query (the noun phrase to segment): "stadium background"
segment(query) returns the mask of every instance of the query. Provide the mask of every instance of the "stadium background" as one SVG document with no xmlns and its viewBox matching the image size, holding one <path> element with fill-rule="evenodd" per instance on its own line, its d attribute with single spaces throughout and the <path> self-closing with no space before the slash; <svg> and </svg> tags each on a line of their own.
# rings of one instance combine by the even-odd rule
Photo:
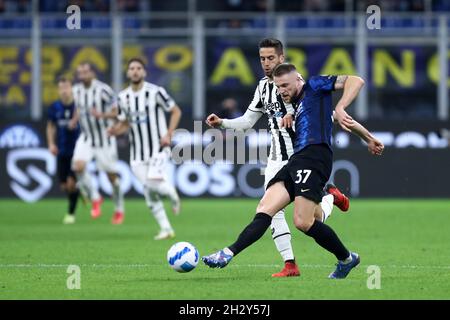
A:
<svg viewBox="0 0 450 320">
<path fill-rule="evenodd" d="M 46 109 L 57 97 L 55 78 L 61 74 L 73 74 L 77 64 L 84 59 L 92 62 L 100 79 L 110 84 L 117 90 L 125 86 L 124 72 L 127 59 L 136 55 L 145 57 L 148 63 L 149 81 L 165 86 L 182 108 L 183 116 L 180 127 L 193 131 L 193 120 L 201 121 L 211 112 L 232 115 L 243 114 L 261 75 L 257 46 L 260 39 L 266 36 L 275 36 L 285 42 L 287 59 L 297 65 L 305 77 L 317 74 L 360 74 L 366 81 L 366 88 L 349 111 L 385 143 L 386 151 L 382 158 L 376 159 L 369 156 L 361 142 L 336 127 L 334 134 L 335 160 L 335 182 L 351 197 L 450 197 L 450 191 L 446 186 L 450 179 L 448 141 L 440 136 L 439 129 L 449 127 L 448 76 L 448 52 L 448 2 L 441 0 L 393 1 L 285 1 L 263 0 L 229 1 L 178 0 L 154 1 L 4 1 L 0 2 L 0 161 L 0 197 L 17 198 L 27 201 L 63 196 L 57 185 L 54 159 L 46 149 L 45 134 Z M 218 162 L 211 165 L 186 163 L 172 167 L 172 176 L 183 197 L 213 196 L 218 197 L 260 197 L 263 191 L 259 164 L 232 165 Z M 122 183 L 129 196 L 136 196 L 141 190 L 129 171 L 127 137 L 122 137 L 120 143 Z M 365 9 L 372 4 L 380 5 L 381 13 L 381 29 L 369 30 L 366 23 L 370 16 Z M 81 8 L 81 29 L 69 30 L 65 25 L 71 14 L 65 10 L 72 3 Z M 268 148 L 270 141 L 262 130 L 252 139 L 248 139 L 246 148 Z M 238 107 L 233 114 L 222 109 L 223 100 L 232 98 Z M 208 140 L 193 132 L 187 143 L 207 145 Z M 104 174 L 98 173 L 99 182 L 104 193 L 109 193 L 111 189 Z M 257 123 L 257 128 L 266 128 L 264 119 Z"/>
</svg>

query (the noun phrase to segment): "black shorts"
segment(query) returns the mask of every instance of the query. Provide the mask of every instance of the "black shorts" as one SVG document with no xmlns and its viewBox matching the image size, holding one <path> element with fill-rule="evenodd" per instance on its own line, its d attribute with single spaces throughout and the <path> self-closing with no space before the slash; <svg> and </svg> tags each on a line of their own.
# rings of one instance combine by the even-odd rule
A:
<svg viewBox="0 0 450 320">
<path fill-rule="evenodd" d="M 332 168 L 332 151 L 326 144 L 318 144 L 316 145 L 311 145 L 294 154 L 289 160 L 287 164 L 271 179 L 267 186 L 267 189 L 276 182 L 283 181 L 292 201 L 298 196 L 302 196 L 320 204 L 323 194 L 323 189 L 330 177 Z"/>
<path fill-rule="evenodd" d="M 68 177 L 73 177 L 75 180 L 75 174 L 71 168 L 71 164 L 72 156 L 70 156 L 58 155 L 57 158 L 58 176 L 60 183 L 66 183 Z"/>
</svg>

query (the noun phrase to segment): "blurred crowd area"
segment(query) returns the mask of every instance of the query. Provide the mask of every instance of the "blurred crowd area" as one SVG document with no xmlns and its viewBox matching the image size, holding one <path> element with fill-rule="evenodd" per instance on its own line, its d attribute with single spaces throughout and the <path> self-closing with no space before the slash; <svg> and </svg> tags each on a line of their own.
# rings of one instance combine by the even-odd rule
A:
<svg viewBox="0 0 450 320">
<path fill-rule="evenodd" d="M 287 1 L 265 0 L 222 0 L 218 1 L 206 0 L 117 0 L 118 10 L 125 12 L 160 11 L 185 11 L 189 10 L 189 6 L 193 4 L 196 11 L 228 11 L 233 12 L 238 11 L 257 12 L 278 11 L 276 12 L 292 11 L 299 12 L 303 11 L 314 12 L 339 12 L 360 10 L 374 4 L 379 5 L 382 10 L 389 11 L 405 11 L 414 12 L 437 11 L 450 11 L 450 1 L 446 0 L 332 0 L 295 0 Z M 42 12 L 58 12 L 65 11 L 69 5 L 78 5 L 82 11 L 93 12 L 108 12 L 111 7 L 111 0 L 63 0 L 59 1 L 49 0 L 39 0 L 39 10 Z M 31 12 L 32 8 L 32 0 L 0 0 L 0 13 L 24 13 Z"/>
</svg>

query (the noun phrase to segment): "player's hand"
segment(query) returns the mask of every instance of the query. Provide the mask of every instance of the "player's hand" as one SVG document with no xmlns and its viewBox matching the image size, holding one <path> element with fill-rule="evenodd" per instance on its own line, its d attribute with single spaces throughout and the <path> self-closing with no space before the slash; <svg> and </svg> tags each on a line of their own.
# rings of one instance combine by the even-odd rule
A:
<svg viewBox="0 0 450 320">
<path fill-rule="evenodd" d="M 74 130 L 75 129 L 77 125 L 77 121 L 73 118 L 69 121 L 68 125 L 68 129 L 70 130 Z"/>
<path fill-rule="evenodd" d="M 160 146 L 163 147 L 170 146 L 171 142 L 171 136 L 168 132 L 167 134 L 162 137 L 161 136 L 160 142 Z"/>
<path fill-rule="evenodd" d="M 384 144 L 380 141 L 377 139 L 375 138 L 368 143 L 368 148 L 369 152 L 373 155 L 377 155 L 378 156 L 382 155 L 382 153 L 384 149 Z"/>
<path fill-rule="evenodd" d="M 58 152 L 58 149 L 56 145 L 54 144 L 50 144 L 48 148 L 51 153 L 56 156 Z"/>
<path fill-rule="evenodd" d="M 109 137 L 112 136 L 116 136 L 118 134 L 117 129 L 115 126 L 111 126 L 113 127 L 108 127 L 106 131 L 107 132 L 107 136 Z"/>
<path fill-rule="evenodd" d="M 91 110 L 91 115 L 95 117 L 97 119 L 103 118 L 103 113 L 100 112 L 93 108 Z"/>
<path fill-rule="evenodd" d="M 353 127 L 354 124 L 353 119 L 343 108 L 337 107 L 336 106 L 335 113 L 335 117 L 340 125 L 342 129 L 348 132 L 351 132 L 351 129 L 349 128 Z"/>
<path fill-rule="evenodd" d="M 221 118 L 214 114 L 210 114 L 205 121 L 207 125 L 214 128 L 222 126 L 221 125 L 223 120 Z"/>
<path fill-rule="evenodd" d="M 293 124 L 294 119 L 293 115 L 288 113 L 281 119 L 281 124 L 280 122 L 281 128 L 291 128 Z"/>
</svg>

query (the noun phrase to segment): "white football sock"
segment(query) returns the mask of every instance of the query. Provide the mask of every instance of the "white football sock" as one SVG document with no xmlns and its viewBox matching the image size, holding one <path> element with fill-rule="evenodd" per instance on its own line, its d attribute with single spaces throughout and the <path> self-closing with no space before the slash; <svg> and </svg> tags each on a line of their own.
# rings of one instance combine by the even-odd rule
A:
<svg viewBox="0 0 450 320">
<path fill-rule="evenodd" d="M 273 218 L 271 223 L 272 237 L 278 250 L 284 261 L 290 260 L 294 260 L 294 256 L 292 247 L 291 242 L 291 234 L 287 223 L 284 214 L 284 210 L 277 212 Z"/>
<path fill-rule="evenodd" d="M 77 177 L 80 184 L 80 188 L 82 188 L 85 190 L 86 194 L 88 194 L 91 201 L 95 201 L 100 199 L 100 195 L 98 189 L 94 187 L 91 177 L 90 173 L 88 173 L 86 169 L 81 174 L 77 174 Z"/>
<path fill-rule="evenodd" d="M 179 197 L 177 192 L 175 188 L 172 184 L 167 181 L 163 180 L 164 181 L 157 181 L 154 183 L 152 181 L 152 185 L 154 184 L 154 186 L 152 189 L 159 193 L 160 195 L 169 197 L 169 198 L 172 203 L 176 203 L 179 202 Z"/>
<path fill-rule="evenodd" d="M 113 183 L 112 184 L 113 189 L 112 198 L 115 205 L 115 211 L 118 211 L 124 213 L 124 206 L 123 193 L 120 189 L 120 179 L 117 175 Z"/>
<path fill-rule="evenodd" d="M 328 219 L 332 212 L 334 206 L 333 201 L 334 203 L 334 196 L 331 194 L 329 194 L 323 197 L 320 205 L 322 209 L 323 217 L 322 222 L 324 222 Z"/>
<path fill-rule="evenodd" d="M 172 227 L 168 219 L 162 202 L 159 197 L 159 195 L 154 192 L 149 190 L 148 187 L 144 187 L 144 194 L 146 201 L 147 205 L 150 209 L 152 213 L 159 225 L 161 230 L 169 231 L 173 231 Z"/>
</svg>

